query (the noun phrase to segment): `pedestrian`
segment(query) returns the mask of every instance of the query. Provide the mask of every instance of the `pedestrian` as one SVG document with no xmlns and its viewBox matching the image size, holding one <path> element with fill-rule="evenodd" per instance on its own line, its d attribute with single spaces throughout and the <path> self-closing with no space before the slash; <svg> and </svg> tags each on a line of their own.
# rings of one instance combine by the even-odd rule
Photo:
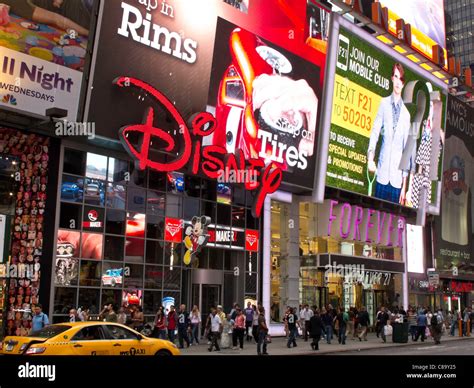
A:
<svg viewBox="0 0 474 388">
<path fill-rule="evenodd" d="M 133 310 L 131 316 L 131 327 L 137 331 L 139 332 L 143 329 L 144 321 L 144 315 L 141 306 L 135 305 L 133 305 Z"/>
<path fill-rule="evenodd" d="M 246 319 L 239 306 L 236 309 L 236 315 L 234 321 L 234 325 L 232 333 L 233 347 L 232 349 L 235 350 L 237 349 L 237 340 L 239 341 L 240 349 L 243 350 L 243 346 L 245 329 L 245 321 Z"/>
<path fill-rule="evenodd" d="M 389 318 L 390 316 L 385 307 L 382 306 L 378 317 L 378 321 L 381 329 L 380 331 L 383 342 L 386 343 L 386 331 L 385 326 L 388 326 Z"/>
<path fill-rule="evenodd" d="M 121 324 L 125 325 L 127 321 L 127 316 L 123 307 L 122 306 L 119 310 L 119 314 L 117 316 L 117 322 Z"/>
<path fill-rule="evenodd" d="M 352 335 L 353 337 L 354 340 L 356 335 L 355 332 L 355 320 L 356 316 L 354 312 L 355 308 L 354 307 L 350 307 L 349 312 L 348 310 L 349 319 L 346 325 L 346 336 L 348 336 Z"/>
<path fill-rule="evenodd" d="M 199 345 L 199 327 L 201 323 L 201 315 L 199 310 L 197 306 L 195 304 L 190 315 L 191 334 L 190 339 L 191 345 L 193 345 L 194 340 L 196 341 L 196 345 Z"/>
<path fill-rule="evenodd" d="M 319 350 L 319 343 L 321 336 L 321 335 L 323 328 L 323 323 L 321 319 L 320 313 L 316 306 L 313 306 L 313 315 L 310 320 L 310 335 L 313 340 L 311 344 L 312 349 L 315 350 Z"/>
<path fill-rule="evenodd" d="M 212 307 L 211 310 L 210 320 L 211 324 L 211 332 L 210 336 L 211 340 L 211 344 L 209 348 L 208 349 L 209 352 L 212 352 L 214 346 L 216 351 L 220 351 L 218 340 L 223 330 L 223 325 L 220 317 L 217 313 L 217 312 L 216 308 Z"/>
<path fill-rule="evenodd" d="M 287 347 L 290 348 L 293 343 L 293 347 L 297 347 L 296 338 L 296 337 L 298 330 L 298 319 L 296 314 L 295 313 L 293 308 L 289 307 L 289 311 L 287 315 L 288 332 L 288 336 Z"/>
<path fill-rule="evenodd" d="M 309 305 L 305 304 L 301 314 L 301 320 L 304 321 L 304 325 L 302 328 L 304 337 L 304 341 L 308 341 L 309 327 L 310 318 L 313 316 L 313 311 L 309 309 Z"/>
<path fill-rule="evenodd" d="M 220 336 L 220 347 L 225 349 L 226 348 L 230 348 L 231 341 L 231 337 L 229 335 L 229 331 L 231 331 L 231 327 L 230 323 L 227 319 L 226 315 L 223 311 L 223 309 L 222 305 L 218 305 L 217 308 L 217 313 L 219 316 L 221 320 L 222 326 L 223 324 L 223 329 Z"/>
<path fill-rule="evenodd" d="M 152 337 L 162 339 L 166 339 L 166 317 L 165 315 L 163 306 L 160 306 L 155 317 L 154 324 L 154 329 L 152 335 Z"/>
<path fill-rule="evenodd" d="M 414 341 L 417 330 L 417 317 L 414 310 L 413 309 L 409 309 L 408 311 L 408 315 L 407 320 L 409 327 L 409 332 L 413 341 Z"/>
<path fill-rule="evenodd" d="M 367 334 L 368 328 L 370 325 L 370 318 L 365 306 L 362 306 L 361 310 L 358 315 L 358 319 L 361 330 L 360 334 L 358 335 L 359 341 L 362 341 L 362 337 L 366 342 L 367 340 Z"/>
<path fill-rule="evenodd" d="M 288 318 L 288 316 L 290 313 L 291 306 L 287 306 L 283 319 L 284 324 L 285 338 L 288 338 L 289 336 Z"/>
<path fill-rule="evenodd" d="M 32 332 L 35 332 L 40 330 L 46 326 L 49 325 L 49 320 L 47 314 L 43 313 L 42 310 L 42 305 L 40 304 L 36 304 L 34 308 L 34 314 L 32 320 Z"/>
<path fill-rule="evenodd" d="M 424 310 L 420 310 L 417 316 L 417 332 L 414 341 L 416 342 L 421 335 L 421 341 L 424 342 L 425 338 L 425 333 L 427 325 L 427 320 L 426 313 Z"/>
<path fill-rule="evenodd" d="M 260 355 L 268 355 L 267 350 L 267 343 L 268 327 L 266 323 L 265 312 L 263 306 L 260 306 L 258 312 L 259 310 L 258 325 L 258 335 L 257 354 Z"/>
<path fill-rule="evenodd" d="M 114 310 L 113 304 L 110 303 L 110 304 L 104 306 L 104 308 L 99 315 L 102 320 L 108 322 L 118 322 L 118 318 L 117 315 Z"/>
<path fill-rule="evenodd" d="M 323 323 L 324 330 L 326 334 L 326 339 L 328 344 L 332 344 L 331 343 L 333 328 L 333 318 L 331 314 L 326 310 L 323 308 L 322 312 L 321 319 Z"/>
<path fill-rule="evenodd" d="M 71 309 L 69 312 L 69 322 L 77 322 L 81 321 L 81 320 L 76 309 Z"/>
<path fill-rule="evenodd" d="M 244 311 L 245 317 L 245 324 L 246 338 L 247 342 L 252 340 L 251 331 L 253 323 L 253 313 L 254 311 L 252 307 L 251 302 L 247 302 L 247 307 Z"/>
<path fill-rule="evenodd" d="M 449 328 L 450 332 L 450 336 L 454 336 L 455 326 L 457 325 L 456 318 L 457 317 L 455 311 L 453 310 L 449 311 L 448 311 L 447 315 L 446 322 Z"/>
<path fill-rule="evenodd" d="M 176 330 L 178 317 L 177 316 L 174 305 L 171 305 L 167 317 L 167 323 L 168 337 L 170 342 L 174 343 L 175 339 L 175 332 Z"/>
<path fill-rule="evenodd" d="M 338 308 L 337 313 L 337 314 L 334 320 L 338 322 L 338 340 L 339 344 L 345 345 L 346 335 L 347 323 L 349 319 L 349 316 L 347 312 L 340 308 Z"/>
<path fill-rule="evenodd" d="M 443 323 L 442 316 L 435 312 L 432 316 L 431 319 L 431 333 L 436 345 L 437 345 L 441 344 L 440 339 L 441 341 L 442 331 L 442 327 Z"/>
<path fill-rule="evenodd" d="M 259 314 L 256 306 L 254 305 L 252 305 L 253 312 L 252 329 L 252 336 L 256 345 L 258 342 L 258 320 Z"/>
<path fill-rule="evenodd" d="M 178 315 L 178 323 L 177 321 L 178 334 L 179 348 L 182 349 L 184 348 L 184 342 L 186 342 L 188 348 L 190 346 L 190 342 L 188 334 L 188 331 L 190 327 L 189 313 L 186 310 L 186 305 L 181 303 Z"/>
</svg>

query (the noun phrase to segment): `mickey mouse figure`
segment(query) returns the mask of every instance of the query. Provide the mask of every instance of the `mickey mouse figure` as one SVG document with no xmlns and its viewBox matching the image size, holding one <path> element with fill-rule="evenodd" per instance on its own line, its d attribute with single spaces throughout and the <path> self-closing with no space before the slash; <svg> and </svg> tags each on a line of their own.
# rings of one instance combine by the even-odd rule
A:
<svg viewBox="0 0 474 388">
<path fill-rule="evenodd" d="M 211 222 L 211 218 L 207 216 L 202 216 L 200 217 L 194 216 L 191 221 L 192 225 L 187 227 L 185 233 L 184 243 L 187 249 L 183 259 L 184 263 L 188 266 L 195 258 L 195 257 L 202 247 L 206 246 L 210 236 L 207 233 L 207 227 Z"/>
</svg>

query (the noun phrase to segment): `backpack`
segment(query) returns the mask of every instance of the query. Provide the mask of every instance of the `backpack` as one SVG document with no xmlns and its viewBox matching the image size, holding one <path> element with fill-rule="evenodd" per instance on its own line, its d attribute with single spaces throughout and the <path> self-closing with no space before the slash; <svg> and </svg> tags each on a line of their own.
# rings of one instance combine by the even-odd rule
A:
<svg viewBox="0 0 474 388">
<path fill-rule="evenodd" d="M 437 326 L 439 324 L 438 319 L 439 321 L 438 316 L 437 314 L 434 314 L 431 319 L 431 326 Z"/>
<path fill-rule="evenodd" d="M 344 322 L 348 322 L 349 320 L 349 316 L 347 312 L 343 312 L 343 313 L 342 317 Z"/>
</svg>

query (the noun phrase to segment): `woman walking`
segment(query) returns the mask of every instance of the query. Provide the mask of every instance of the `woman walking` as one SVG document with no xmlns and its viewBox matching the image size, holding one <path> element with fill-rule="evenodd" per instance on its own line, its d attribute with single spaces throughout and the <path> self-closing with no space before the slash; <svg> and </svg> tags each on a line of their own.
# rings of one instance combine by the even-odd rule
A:
<svg viewBox="0 0 474 388">
<path fill-rule="evenodd" d="M 195 305 L 194 305 L 190 315 L 191 329 L 190 344 L 192 347 L 194 340 L 196 341 L 196 345 L 199 345 L 199 328 L 201 321 L 201 315 L 199 310 L 197 306 Z"/>
</svg>

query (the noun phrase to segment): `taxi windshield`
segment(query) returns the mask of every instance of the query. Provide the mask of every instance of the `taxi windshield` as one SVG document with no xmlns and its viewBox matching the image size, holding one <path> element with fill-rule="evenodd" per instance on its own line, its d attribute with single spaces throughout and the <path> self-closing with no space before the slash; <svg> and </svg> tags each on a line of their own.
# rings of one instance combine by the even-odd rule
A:
<svg viewBox="0 0 474 388">
<path fill-rule="evenodd" d="M 28 337 L 51 338 L 71 328 L 71 326 L 65 325 L 50 325 L 52 326 L 47 326 L 42 328 L 39 330 L 31 332 L 28 336 Z"/>
</svg>

